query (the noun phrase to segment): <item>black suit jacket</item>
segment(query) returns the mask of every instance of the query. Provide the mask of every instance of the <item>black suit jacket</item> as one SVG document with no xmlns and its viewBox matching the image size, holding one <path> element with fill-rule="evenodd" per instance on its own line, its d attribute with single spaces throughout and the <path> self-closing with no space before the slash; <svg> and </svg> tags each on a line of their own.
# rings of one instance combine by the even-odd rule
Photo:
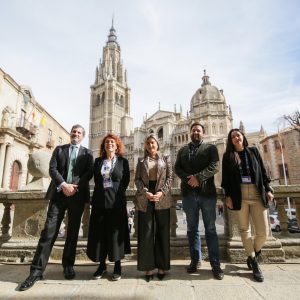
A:
<svg viewBox="0 0 300 300">
<path fill-rule="evenodd" d="M 69 156 L 69 150 L 70 144 L 64 144 L 66 145 L 57 146 L 54 151 L 51 158 L 49 168 L 49 173 L 52 180 L 49 187 L 45 198 L 49 200 L 53 200 L 60 196 L 62 196 L 62 192 L 57 193 L 57 187 L 59 187 L 62 182 L 66 181 L 67 177 Z M 90 196 L 89 185 L 89 181 L 92 177 L 93 173 L 93 157 L 92 152 L 88 149 L 82 146 L 80 146 L 76 160 L 73 172 L 74 172 L 73 181 L 72 183 L 78 185 L 78 194 L 79 198 L 85 201 L 89 201 Z"/>
<path fill-rule="evenodd" d="M 125 192 L 128 186 L 130 179 L 130 174 L 128 160 L 122 157 L 117 157 L 117 160 L 113 170 L 112 175 L 113 187 L 105 189 L 103 187 L 103 177 L 101 174 L 101 170 L 103 163 L 103 158 L 96 158 L 94 165 L 94 180 L 95 184 L 94 191 L 92 199 L 92 206 L 111 209 L 112 208 L 119 208 L 126 207 L 126 199 Z"/>
<path fill-rule="evenodd" d="M 233 205 L 233 210 L 240 210 L 241 208 L 242 195 L 241 192 L 241 179 L 239 167 L 231 162 L 229 158 L 226 154 L 226 152 L 223 156 L 222 167 L 222 186 L 225 192 L 225 197 L 231 197 Z M 266 196 L 266 192 L 273 191 L 269 184 L 270 180 L 269 176 L 268 176 L 261 157 L 257 148 L 255 147 L 247 147 L 245 150 L 250 158 L 251 162 L 252 169 L 255 179 L 255 184 L 259 193 L 261 197 L 262 204 L 266 207 L 268 207 L 268 201 Z"/>
</svg>

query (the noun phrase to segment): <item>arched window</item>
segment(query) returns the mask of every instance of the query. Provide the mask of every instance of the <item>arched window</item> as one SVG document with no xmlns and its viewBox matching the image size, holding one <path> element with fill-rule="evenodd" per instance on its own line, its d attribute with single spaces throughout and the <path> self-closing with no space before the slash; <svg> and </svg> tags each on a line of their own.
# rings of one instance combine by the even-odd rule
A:
<svg viewBox="0 0 300 300">
<path fill-rule="evenodd" d="M 124 107 L 124 99 L 123 94 L 120 98 L 119 102 L 121 107 Z"/>
<path fill-rule="evenodd" d="M 163 139 L 163 128 L 161 127 L 158 131 L 158 135 L 157 133 L 158 139 Z"/>
<path fill-rule="evenodd" d="M 101 103 L 104 103 L 105 99 L 105 92 L 103 92 L 102 95 L 101 99 Z"/>
<path fill-rule="evenodd" d="M 220 134 L 224 134 L 224 129 L 223 124 L 220 124 Z"/>
<path fill-rule="evenodd" d="M 151 128 L 149 131 L 149 134 L 153 134 L 154 132 Z"/>
<path fill-rule="evenodd" d="M 96 101 L 96 106 L 100 105 L 100 96 L 101 95 L 97 94 Z"/>
<path fill-rule="evenodd" d="M 214 122 L 212 125 L 212 134 L 216 134 L 216 126 Z"/>
</svg>

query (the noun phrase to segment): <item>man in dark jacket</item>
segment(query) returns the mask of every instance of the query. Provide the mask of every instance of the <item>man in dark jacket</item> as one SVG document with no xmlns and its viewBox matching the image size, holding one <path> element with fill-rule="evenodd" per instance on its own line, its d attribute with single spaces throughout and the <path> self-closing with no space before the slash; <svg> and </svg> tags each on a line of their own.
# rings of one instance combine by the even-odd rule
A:
<svg viewBox="0 0 300 300">
<path fill-rule="evenodd" d="M 62 263 L 64 270 L 65 279 L 74 279 L 75 273 L 73 267 L 75 260 L 76 249 L 82 214 L 83 214 L 85 202 L 89 200 L 89 181 L 93 174 L 93 159 L 92 152 L 86 148 L 80 145 L 85 135 L 85 129 L 80 125 L 74 125 L 71 130 L 70 137 L 71 143 L 56 147 L 50 160 L 49 173 L 52 180 L 46 194 L 46 199 L 50 200 L 44 228 L 41 234 L 31 266 L 29 276 L 20 286 L 21 291 L 27 290 L 33 286 L 35 282 L 42 279 L 42 275 L 46 267 L 53 246 L 57 236 L 66 211 L 68 212 L 68 224 L 67 235 L 63 252 Z"/>
<path fill-rule="evenodd" d="M 205 234 L 210 263 L 212 267 L 212 271 L 215 278 L 220 280 L 224 278 L 224 274 L 220 267 L 219 254 L 219 247 L 218 238 L 215 225 L 216 215 L 216 190 L 214 182 L 214 174 L 218 172 L 219 158 L 217 149 L 214 145 L 203 143 L 204 130 L 204 126 L 197 122 L 191 124 L 190 132 L 191 142 L 180 149 L 177 155 L 175 166 L 175 171 L 181 180 L 181 188 L 183 200 L 183 209 L 186 215 L 187 225 L 187 231 L 191 258 L 191 262 L 187 269 L 187 273 L 195 273 L 201 261 L 201 246 L 199 232 L 199 212 L 201 208 L 205 230 Z"/>
</svg>

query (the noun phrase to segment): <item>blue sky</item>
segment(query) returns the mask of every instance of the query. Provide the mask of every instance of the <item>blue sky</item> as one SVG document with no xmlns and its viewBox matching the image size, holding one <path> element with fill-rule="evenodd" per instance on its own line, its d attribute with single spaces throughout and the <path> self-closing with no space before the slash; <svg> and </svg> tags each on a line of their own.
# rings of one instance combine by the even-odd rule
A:
<svg viewBox="0 0 300 300">
<path fill-rule="evenodd" d="M 79 0 L 12 0 L 8 1 L 0 0 L 0 67 L 20 84 L 25 84 L 30 86 L 38 102 L 69 130 L 72 124 L 81 123 L 88 129 L 90 86 L 94 81 L 95 69 L 102 55 L 102 48 L 106 43 L 113 13 L 115 27 L 122 52 L 123 63 L 128 73 L 128 80 L 131 91 L 131 115 L 134 119 L 134 127 L 140 126 L 146 113 L 150 116 L 157 110 L 159 101 L 163 110 L 174 110 L 174 104 L 182 107 L 184 112 L 188 111 L 191 98 L 202 83 L 203 69 L 207 70 L 211 83 L 224 91 L 227 104 L 231 105 L 235 127 L 243 120 L 247 132 L 258 131 L 262 124 L 269 134 L 277 131 L 278 118 L 299 109 L 300 103 L 300 5 L 300 1 L 258 0 L 247 1 L 157 0 L 117 0 L 113 1 Z"/>
</svg>

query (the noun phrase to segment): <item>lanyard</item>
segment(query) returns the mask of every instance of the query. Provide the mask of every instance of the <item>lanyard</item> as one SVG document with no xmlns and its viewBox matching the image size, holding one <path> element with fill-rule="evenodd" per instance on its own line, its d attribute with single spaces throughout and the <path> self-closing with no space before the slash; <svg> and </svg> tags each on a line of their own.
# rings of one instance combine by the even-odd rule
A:
<svg viewBox="0 0 300 300">
<path fill-rule="evenodd" d="M 244 152 L 245 156 L 244 154 L 245 159 L 247 174 L 249 177 L 251 173 L 250 172 L 250 167 L 247 153 L 245 152 L 247 151 Z M 242 158 L 241 160 L 241 163 L 239 164 L 239 168 L 241 176 L 243 176 L 242 162 Z M 242 156 L 241 154 L 240 158 Z"/>
</svg>

